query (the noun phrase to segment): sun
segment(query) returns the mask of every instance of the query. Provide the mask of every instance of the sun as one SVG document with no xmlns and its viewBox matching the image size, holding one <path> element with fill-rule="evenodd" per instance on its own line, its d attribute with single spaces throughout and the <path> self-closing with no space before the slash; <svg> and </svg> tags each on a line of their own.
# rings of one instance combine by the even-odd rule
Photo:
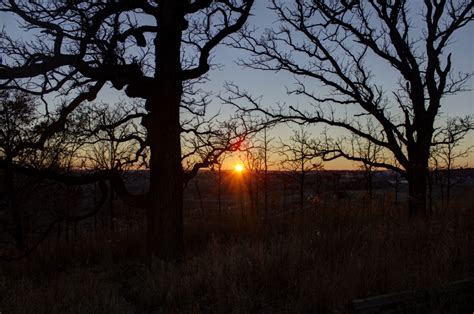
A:
<svg viewBox="0 0 474 314">
<path fill-rule="evenodd" d="M 246 168 L 242 165 L 244 164 L 237 164 L 235 165 L 234 166 L 234 171 L 238 173 L 242 173 L 245 169 Z"/>
</svg>

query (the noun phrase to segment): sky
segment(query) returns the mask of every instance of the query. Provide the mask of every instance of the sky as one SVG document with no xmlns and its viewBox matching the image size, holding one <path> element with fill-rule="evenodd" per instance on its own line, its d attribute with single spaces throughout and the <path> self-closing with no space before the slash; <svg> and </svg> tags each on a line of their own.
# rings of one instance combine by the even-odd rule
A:
<svg viewBox="0 0 474 314">
<path fill-rule="evenodd" d="M 306 99 L 287 95 L 287 89 L 294 88 L 295 79 L 293 75 L 283 72 L 269 72 L 254 70 L 242 67 L 238 63 L 239 59 L 249 59 L 249 53 L 223 46 L 219 46 L 214 52 L 214 62 L 221 65 L 220 69 L 211 71 L 207 88 L 217 94 L 222 91 L 222 87 L 226 81 L 234 82 L 242 89 L 250 92 L 254 97 L 262 96 L 262 104 L 269 107 L 273 107 L 278 103 L 284 103 L 302 108 L 310 108 Z M 474 42 L 472 34 L 474 33 L 474 23 L 471 23 L 456 33 L 448 48 L 452 53 L 454 74 L 460 71 L 474 73 Z M 474 105 L 473 78 L 466 84 L 469 91 L 444 99 L 441 108 L 442 116 L 449 117 L 470 115 L 474 114 Z M 248 22 L 249 26 L 262 30 L 266 28 L 277 27 L 278 22 L 274 12 L 267 8 L 268 1 L 256 1 L 256 6 L 253 10 L 253 15 Z M 398 78 L 394 70 L 376 58 L 367 60 L 367 66 L 374 72 L 377 82 L 381 82 L 388 89 L 393 88 Z M 357 164 L 341 159 L 325 164 L 325 169 L 352 169 L 357 168 Z M 282 126 L 272 130 L 272 135 L 276 138 L 287 139 L 291 130 L 286 126 Z M 211 106 L 210 110 L 219 110 L 224 113 L 233 113 L 233 108 L 222 104 L 217 99 Z M 423 5 L 423 1 L 417 0 L 411 3 L 413 12 L 421 12 Z M 474 166 L 474 156 L 472 152 L 469 157 L 459 161 L 461 165 Z M 323 129 L 323 125 L 309 126 L 309 131 L 317 137 Z M 317 92 L 324 89 L 312 80 L 307 86 Z M 465 140 L 465 145 L 474 145 L 474 132 L 471 132 Z M 333 134 L 343 134 L 336 130 L 332 130 Z"/>
<path fill-rule="evenodd" d="M 214 90 L 218 93 L 225 81 L 232 81 L 255 96 L 262 96 L 262 103 L 270 107 L 278 103 L 284 103 L 298 106 L 302 108 L 309 108 L 306 99 L 287 95 L 286 90 L 294 88 L 295 79 L 291 74 L 279 72 L 267 72 L 243 68 L 237 64 L 237 60 L 250 58 L 248 53 L 222 46 L 215 50 L 214 61 L 223 65 L 222 70 L 211 71 L 209 89 Z M 474 29 L 474 23 L 471 23 L 456 33 L 448 48 L 452 55 L 454 73 L 461 71 L 474 74 L 474 43 L 472 36 Z M 473 78 L 466 84 L 469 91 L 443 99 L 441 112 L 444 117 L 474 115 L 474 105 Z M 275 14 L 267 8 L 267 1 L 257 1 L 253 13 L 248 22 L 250 27 L 255 27 L 261 30 L 270 27 L 277 27 L 278 23 Z M 377 82 L 389 89 L 394 87 L 397 79 L 395 71 L 377 59 L 367 59 L 367 66 L 374 72 Z M 340 159 L 325 165 L 325 169 L 353 169 L 357 164 Z M 275 137 L 287 138 L 289 132 L 288 127 L 283 126 L 272 131 Z M 417 1 L 410 2 L 413 12 L 421 12 L 423 5 L 423 1 Z M 474 166 L 474 156 L 472 152 L 469 157 L 460 161 L 460 164 Z M 322 131 L 323 125 L 309 127 L 309 131 L 316 136 Z M 471 132 L 465 140 L 465 145 L 474 145 L 474 132 Z M 314 84 L 313 91 L 324 90 L 315 82 L 310 80 L 309 88 Z M 222 105 L 216 102 L 216 106 L 222 109 Z M 227 109 L 232 112 L 232 107 Z"/>
<path fill-rule="evenodd" d="M 220 65 L 211 70 L 208 76 L 209 80 L 201 87 L 213 95 L 211 104 L 208 109 L 209 115 L 220 111 L 223 118 L 234 113 L 234 108 L 223 104 L 217 97 L 221 92 L 225 96 L 223 89 L 224 82 L 233 82 L 256 97 L 262 96 L 262 103 L 269 108 L 279 103 L 289 104 L 303 108 L 309 108 L 307 99 L 287 95 L 286 90 L 294 87 L 295 79 L 291 74 L 280 72 L 266 72 L 244 68 L 236 62 L 240 59 L 249 59 L 248 53 L 220 45 L 213 52 L 213 63 Z M 453 67 L 455 71 L 461 70 L 465 72 L 474 73 L 473 57 L 474 53 L 474 44 L 473 39 L 474 25 L 472 21 L 455 35 L 448 49 L 453 53 Z M 473 79 L 468 84 L 470 91 L 445 99 L 441 109 L 443 116 L 462 116 L 474 113 L 474 93 L 472 89 Z M 257 0 L 248 23 L 249 27 L 260 30 L 277 26 L 277 19 L 273 12 L 267 8 L 269 1 Z M 396 80 L 393 70 L 374 58 L 367 61 L 367 65 L 375 73 L 377 82 L 381 82 L 386 88 L 393 87 Z M 15 19 L 10 15 L 0 14 L 0 24 L 4 25 L 9 32 L 21 34 L 17 31 Z M 288 126 L 282 125 L 271 131 L 271 135 L 275 138 L 276 143 L 279 138 L 286 139 L 291 134 Z M 355 167 L 354 163 L 341 160 L 326 164 L 325 169 L 351 169 Z M 109 101 L 123 98 L 123 94 L 108 90 L 103 93 L 101 97 Z M 324 126 L 318 125 L 309 127 L 309 131 L 316 137 L 322 130 Z M 423 2 L 419 0 L 411 2 L 413 12 L 420 12 Z M 324 93 L 324 89 L 315 82 L 309 81 L 309 85 L 314 91 Z M 460 162 L 467 165 L 474 166 L 474 158 L 473 154 L 467 159 Z M 471 133 L 466 140 L 466 145 L 474 145 L 474 132 Z M 239 159 L 238 155 L 230 159 L 232 163 Z"/>
</svg>

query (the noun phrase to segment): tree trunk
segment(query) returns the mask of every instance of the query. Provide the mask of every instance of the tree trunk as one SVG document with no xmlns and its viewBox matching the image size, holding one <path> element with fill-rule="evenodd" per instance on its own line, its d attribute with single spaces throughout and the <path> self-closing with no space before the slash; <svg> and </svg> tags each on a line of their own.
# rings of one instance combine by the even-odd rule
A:
<svg viewBox="0 0 474 314">
<path fill-rule="evenodd" d="M 299 202 L 299 208 L 300 212 L 302 212 L 304 208 L 304 196 L 305 178 L 305 172 L 302 168 L 302 171 L 300 175 L 300 188 L 299 195 L 300 193 Z"/>
<path fill-rule="evenodd" d="M 149 254 L 165 260 L 179 259 L 183 254 L 183 171 L 181 163 L 180 122 L 179 114 L 182 90 L 180 55 L 181 41 L 181 29 L 184 13 L 180 14 L 178 1 L 160 1 L 159 30 L 155 42 L 156 73 L 155 71 L 156 91 L 147 101 L 147 108 L 150 112 L 151 118 L 147 125 L 151 151 L 150 168 L 150 203 L 147 213 L 147 238 Z"/>
<path fill-rule="evenodd" d="M 370 166 L 365 166 L 364 171 L 365 180 L 366 186 L 366 191 L 368 196 L 371 201 L 372 199 L 372 191 L 373 193 L 372 187 L 373 171 Z"/>
<path fill-rule="evenodd" d="M 411 216 L 420 215 L 426 214 L 426 197 L 427 175 L 427 167 L 419 164 L 414 166 L 408 170 L 408 175 L 409 201 L 409 212 Z"/>
<path fill-rule="evenodd" d="M 148 223 L 148 248 L 151 255 L 164 259 L 172 259 L 179 258 L 183 252 L 183 184 L 181 162 L 181 156 L 179 124 L 176 117 L 172 119 L 171 107 L 172 101 L 172 97 L 162 97 L 170 102 L 160 102 L 161 107 L 157 110 L 158 114 L 152 114 L 153 119 L 152 133 L 150 137 L 151 158 L 150 163 L 150 204 L 147 217 Z M 167 115 L 170 119 L 164 119 Z M 176 111 L 180 110 L 177 106 Z"/>
</svg>

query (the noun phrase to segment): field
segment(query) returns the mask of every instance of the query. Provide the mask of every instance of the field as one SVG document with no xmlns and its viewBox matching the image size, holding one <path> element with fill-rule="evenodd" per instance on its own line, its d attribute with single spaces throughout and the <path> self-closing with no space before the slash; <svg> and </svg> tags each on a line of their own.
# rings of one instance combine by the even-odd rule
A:
<svg viewBox="0 0 474 314">
<path fill-rule="evenodd" d="M 147 259 L 144 250 L 144 213 L 124 206 L 118 199 L 106 203 L 99 214 L 77 224 L 59 224 L 30 256 L 20 260 L 0 263 L 0 313 L 143 313 L 194 312 L 198 313 L 259 312 L 268 313 L 283 312 L 352 313 L 351 300 L 388 293 L 420 288 L 436 287 L 453 281 L 474 277 L 474 187 L 470 176 L 457 180 L 448 209 L 436 193 L 429 217 L 407 217 L 406 192 L 402 182 L 396 192 L 386 173 L 374 176 L 374 188 L 370 194 L 361 187 L 357 173 L 328 172 L 324 175 L 307 177 L 303 211 L 299 209 L 298 185 L 285 173 L 273 173 L 269 175 L 266 211 L 262 183 L 253 182 L 229 172 L 223 175 L 219 203 L 215 172 L 203 172 L 185 191 L 185 234 L 186 255 L 180 263 L 174 264 Z M 441 299 L 425 306 L 423 313 L 457 313 L 459 304 Z M 93 188 L 80 191 L 82 196 L 68 204 L 68 210 L 86 210 L 93 201 Z M 128 184 L 136 191 L 145 189 L 146 173 L 130 174 Z M 43 200 L 42 205 L 52 204 L 52 200 Z M 36 221 L 46 220 L 44 215 Z M 24 205 L 31 206 L 31 200 Z"/>
</svg>

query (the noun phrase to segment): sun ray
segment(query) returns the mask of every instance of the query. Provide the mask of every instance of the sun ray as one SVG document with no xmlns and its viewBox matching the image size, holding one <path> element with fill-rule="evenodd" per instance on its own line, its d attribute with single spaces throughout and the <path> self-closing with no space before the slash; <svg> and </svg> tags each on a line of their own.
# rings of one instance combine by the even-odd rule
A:
<svg viewBox="0 0 474 314">
<path fill-rule="evenodd" d="M 245 169 L 244 165 L 239 163 L 240 164 L 235 164 L 234 167 L 234 171 L 238 173 L 242 173 Z"/>
</svg>

